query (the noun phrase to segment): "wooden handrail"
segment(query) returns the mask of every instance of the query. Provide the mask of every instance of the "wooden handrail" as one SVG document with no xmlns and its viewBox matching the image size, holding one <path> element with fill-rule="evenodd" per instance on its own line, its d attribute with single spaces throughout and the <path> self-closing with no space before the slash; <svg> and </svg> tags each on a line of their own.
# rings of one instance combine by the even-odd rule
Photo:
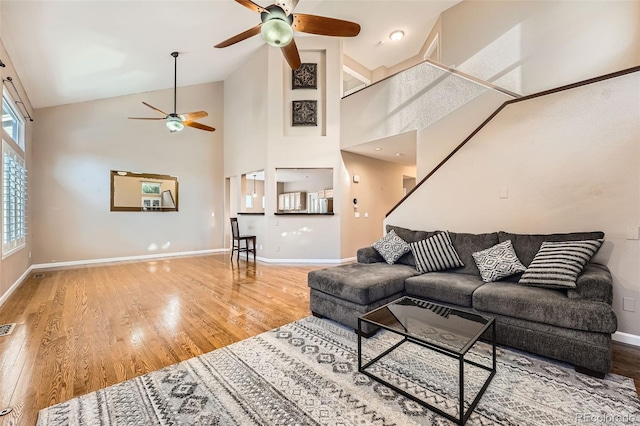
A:
<svg viewBox="0 0 640 426">
<path fill-rule="evenodd" d="M 387 217 L 410 196 L 427 180 L 439 169 L 483 128 L 508 105 L 521 102 L 540 97 L 568 90 L 587 85 L 622 76 L 628 74 L 640 71 L 640 66 L 636 66 L 627 69 L 607 74 L 567 85 L 521 97 L 516 99 L 507 100 L 502 104 L 466 138 L 412 189 L 385 215 Z"/>
</svg>

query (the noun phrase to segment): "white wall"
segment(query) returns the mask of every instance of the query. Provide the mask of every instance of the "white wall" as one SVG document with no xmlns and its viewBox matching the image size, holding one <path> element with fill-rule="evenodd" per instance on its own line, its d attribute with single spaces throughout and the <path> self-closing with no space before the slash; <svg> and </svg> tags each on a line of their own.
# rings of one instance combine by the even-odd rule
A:
<svg viewBox="0 0 640 426">
<path fill-rule="evenodd" d="M 323 98 L 326 106 L 323 123 L 317 127 L 288 129 L 291 104 L 288 99 L 301 99 L 297 93 L 291 89 L 291 70 L 284 60 L 279 49 L 269 49 L 269 103 L 274 107 L 269 109 L 269 135 L 268 156 L 270 176 L 275 176 L 275 168 L 334 168 L 334 211 L 339 211 L 340 190 L 338 186 L 342 162 L 340 154 L 340 105 L 342 72 L 341 39 L 328 37 L 298 37 L 296 41 L 302 62 L 316 62 L 324 66 L 324 78 L 320 78 L 317 93 L 309 93 L 309 99 Z M 268 237 L 269 247 L 264 256 L 274 259 L 317 259 L 340 260 L 340 216 L 276 216 L 269 214 L 277 209 L 276 185 L 273 180 L 266 188 Z"/>
<path fill-rule="evenodd" d="M 517 93 L 530 94 L 638 65 L 640 61 L 640 1 L 464 1 L 445 11 L 441 16 L 441 62 L 474 76 L 494 83 Z"/>
<path fill-rule="evenodd" d="M 417 180 L 421 180 L 429 173 L 445 158 L 501 105 L 507 100 L 514 99 L 501 92 L 489 90 L 456 109 L 449 114 L 425 128 L 417 132 L 416 156 Z"/>
<path fill-rule="evenodd" d="M 634 74 L 509 106 L 387 218 L 386 223 L 417 229 L 448 229 L 453 231 L 478 233 L 502 230 L 517 233 L 545 233 L 600 230 L 605 232 L 607 240 L 597 255 L 597 261 L 608 264 L 614 281 L 614 306 L 619 322 L 619 331 L 640 335 L 640 308 L 633 312 L 621 311 L 622 297 L 635 298 L 640 303 L 640 240 L 627 240 L 627 228 L 640 228 L 640 74 Z M 508 199 L 498 198 L 501 188 L 508 189 Z"/>
<path fill-rule="evenodd" d="M 266 167 L 267 143 L 267 126 L 269 103 L 267 90 L 268 80 L 268 75 L 265 69 L 268 56 L 268 46 L 265 45 L 251 55 L 251 57 L 224 81 L 224 129 L 224 177 L 239 176 L 253 170 L 261 170 Z"/>
<path fill-rule="evenodd" d="M 178 88 L 178 111 L 183 112 L 205 110 L 210 116 L 198 121 L 218 129 L 212 133 L 190 128 L 171 134 L 162 121 L 127 120 L 127 116 L 155 117 L 159 115 L 140 103 L 144 101 L 164 110 L 171 110 L 173 90 L 163 90 L 36 110 L 37 118 L 33 140 L 32 196 L 33 216 L 33 263 L 70 261 L 221 248 L 223 243 L 223 214 L 224 190 L 222 145 L 223 131 L 223 83 L 210 83 Z M 179 212 L 110 212 L 110 173 L 111 169 L 173 175 L 179 177 Z"/>
<path fill-rule="evenodd" d="M 232 177 L 252 170 L 265 169 L 265 217 L 240 217 L 241 232 L 258 235 L 259 257 L 274 261 L 311 259 L 336 260 L 340 258 L 340 229 L 338 216 L 276 216 L 277 205 L 276 168 L 334 168 L 334 189 L 340 176 L 341 164 L 339 140 L 340 119 L 339 110 L 342 77 L 341 42 L 338 38 L 316 37 L 298 37 L 296 41 L 302 62 L 317 63 L 319 68 L 318 90 L 291 90 L 291 71 L 280 50 L 265 45 L 244 65 L 225 81 L 225 164 L 225 176 Z M 291 100 L 319 100 L 319 127 L 291 127 Z"/>
<path fill-rule="evenodd" d="M 478 100 L 474 105 L 487 116 L 506 100 L 514 98 L 426 63 L 422 63 L 412 68 L 344 98 L 341 103 L 341 121 L 350 125 L 342 126 L 341 133 L 341 147 L 346 148 L 385 138 L 414 130 L 423 130 L 464 105 L 474 100 Z"/>
</svg>

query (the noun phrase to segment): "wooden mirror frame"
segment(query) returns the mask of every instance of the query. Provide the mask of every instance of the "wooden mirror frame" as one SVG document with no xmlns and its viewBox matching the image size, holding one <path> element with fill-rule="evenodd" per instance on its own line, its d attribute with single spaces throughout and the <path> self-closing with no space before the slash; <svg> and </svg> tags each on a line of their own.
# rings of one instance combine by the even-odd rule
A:
<svg viewBox="0 0 640 426">
<path fill-rule="evenodd" d="M 179 204 L 179 186 L 178 177 L 169 175 L 154 174 L 148 173 L 139 173 L 126 171 L 112 170 L 110 172 L 110 211 L 115 212 L 177 212 Z M 175 208 L 150 208 L 126 206 L 115 206 L 115 176 L 128 176 L 143 180 L 145 179 L 162 180 L 171 180 L 175 182 L 175 201 L 174 199 Z"/>
</svg>

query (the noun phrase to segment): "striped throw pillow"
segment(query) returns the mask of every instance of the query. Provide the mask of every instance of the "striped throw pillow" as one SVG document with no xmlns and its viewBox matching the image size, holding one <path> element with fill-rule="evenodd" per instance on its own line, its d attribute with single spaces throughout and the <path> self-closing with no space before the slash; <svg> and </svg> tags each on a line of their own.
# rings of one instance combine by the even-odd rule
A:
<svg viewBox="0 0 640 426">
<path fill-rule="evenodd" d="M 453 245 L 448 232 L 441 232 L 429 238 L 415 242 L 409 243 L 414 256 L 418 272 L 422 273 L 438 271 L 464 266 Z"/>
<path fill-rule="evenodd" d="M 549 288 L 575 288 L 577 277 L 582 271 L 587 262 L 593 257 L 603 243 L 602 239 L 594 240 L 555 242 L 543 242 L 539 250 L 519 281 L 520 284 Z"/>
</svg>

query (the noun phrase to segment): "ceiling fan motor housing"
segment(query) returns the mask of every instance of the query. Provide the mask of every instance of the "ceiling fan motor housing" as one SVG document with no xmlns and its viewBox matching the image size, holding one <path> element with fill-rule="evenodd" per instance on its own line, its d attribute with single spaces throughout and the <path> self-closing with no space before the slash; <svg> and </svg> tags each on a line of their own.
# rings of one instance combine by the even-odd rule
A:
<svg viewBox="0 0 640 426">
<path fill-rule="evenodd" d="M 262 23 L 261 30 L 261 34 L 264 40 L 270 45 L 276 47 L 286 47 L 293 39 L 293 30 L 291 26 L 293 22 L 293 15 L 287 15 L 282 8 L 276 5 L 271 5 L 266 8 L 269 12 L 262 12 L 261 15 Z"/>
</svg>

